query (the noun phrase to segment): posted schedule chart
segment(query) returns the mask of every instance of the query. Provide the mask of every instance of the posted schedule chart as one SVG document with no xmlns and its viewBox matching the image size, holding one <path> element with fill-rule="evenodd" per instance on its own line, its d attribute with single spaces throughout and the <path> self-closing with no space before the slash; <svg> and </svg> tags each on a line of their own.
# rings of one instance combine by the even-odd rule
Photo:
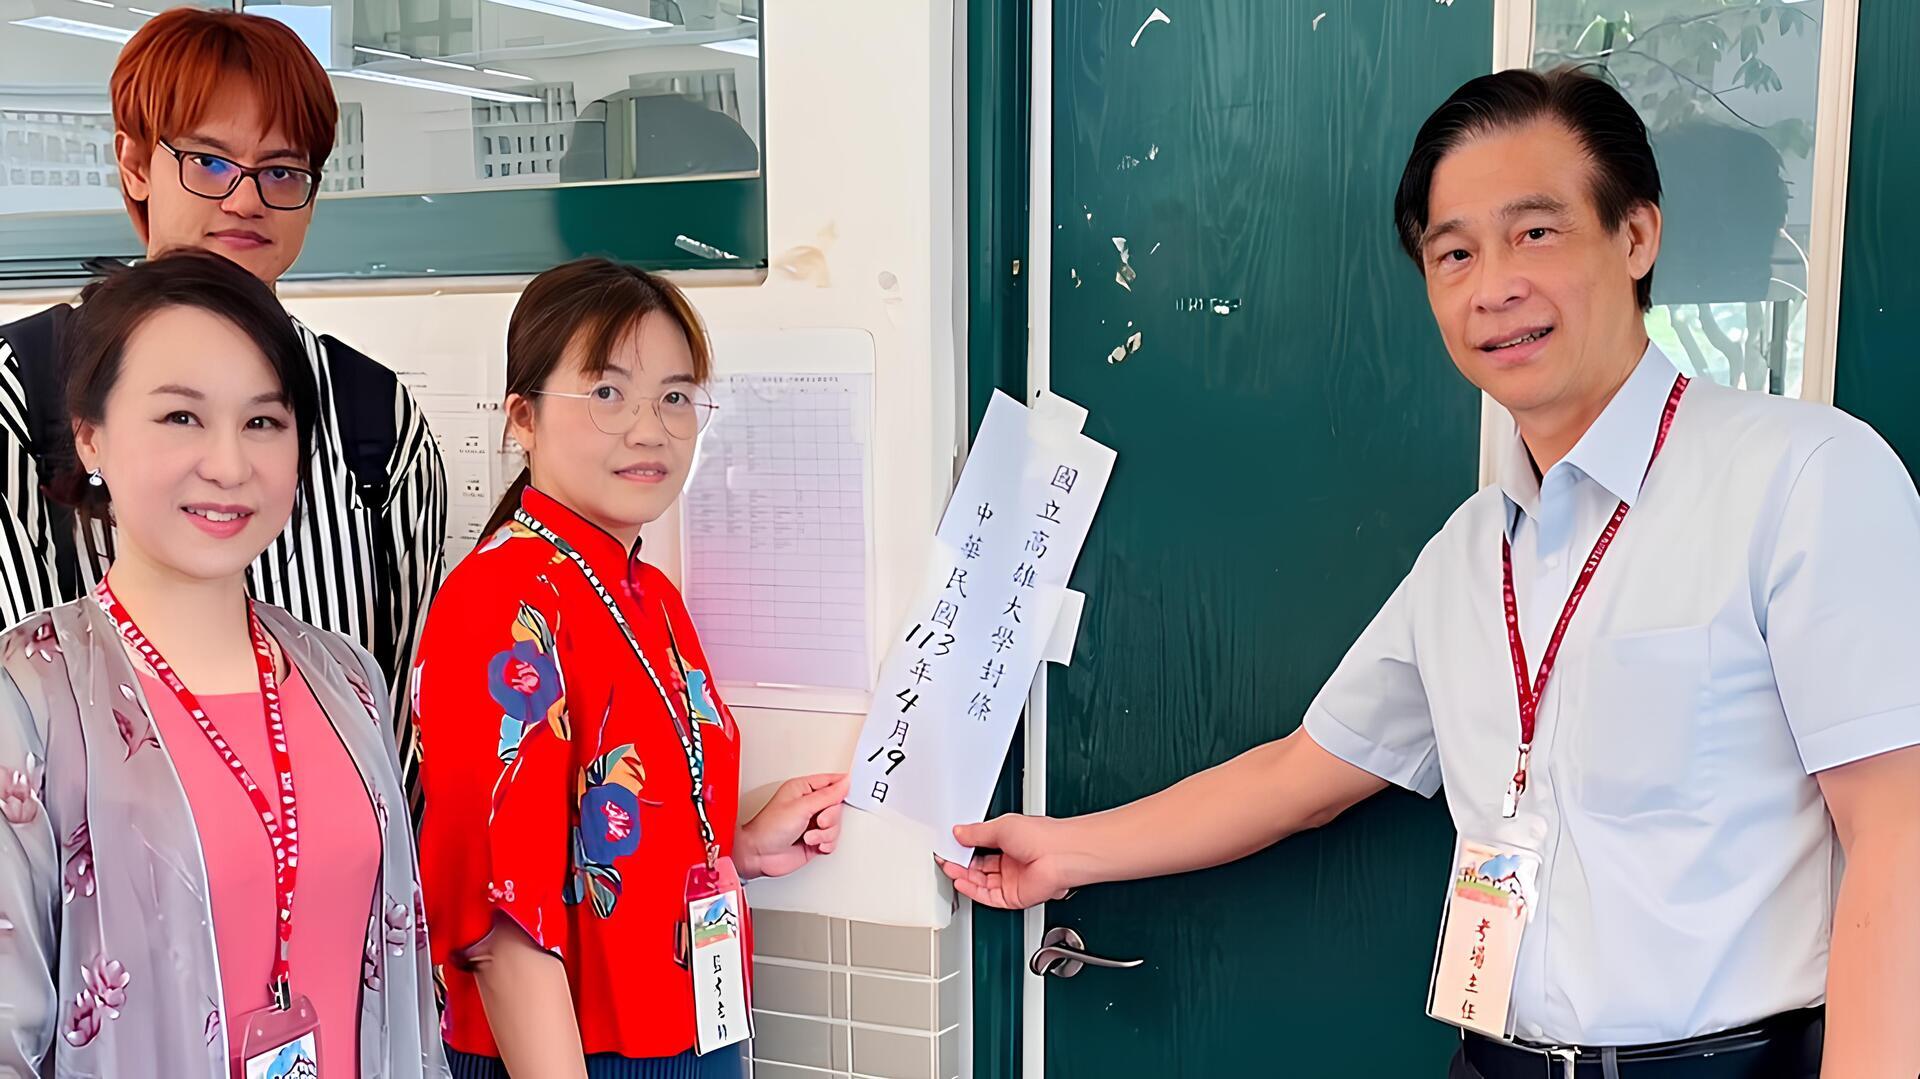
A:
<svg viewBox="0 0 1920 1079">
<path fill-rule="evenodd" d="M 688 604 L 714 672 L 726 682 L 861 689 L 868 688 L 868 454 L 871 375 L 791 374 L 737 374 L 716 379 L 710 390 L 721 410 L 702 442 L 700 461 L 686 496 Z"/>
</svg>

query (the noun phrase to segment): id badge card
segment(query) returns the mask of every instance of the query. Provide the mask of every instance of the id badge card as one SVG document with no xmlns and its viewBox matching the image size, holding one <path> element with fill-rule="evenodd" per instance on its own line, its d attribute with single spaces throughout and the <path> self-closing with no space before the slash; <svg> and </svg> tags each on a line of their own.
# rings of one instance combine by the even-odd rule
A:
<svg viewBox="0 0 1920 1079">
<path fill-rule="evenodd" d="M 1540 856 L 1524 847 L 1463 838 L 1456 849 L 1429 994 L 1428 1014 L 1435 1019 L 1498 1039 L 1507 1039 L 1512 1033 L 1511 1001 L 1521 942 L 1539 901 Z"/>
<path fill-rule="evenodd" d="M 235 1079 L 318 1079 L 320 1072 L 317 1013 L 307 996 L 293 996 L 287 1010 L 270 1007 L 245 1015 L 239 1027 L 234 1072 Z"/>
<path fill-rule="evenodd" d="M 746 1040 L 752 1036 L 746 945 L 747 912 L 744 892 L 731 858 L 721 857 L 712 871 L 703 864 L 694 866 L 688 873 L 686 894 L 690 968 L 693 982 L 697 1031 L 696 1052 L 703 1055 Z"/>
</svg>

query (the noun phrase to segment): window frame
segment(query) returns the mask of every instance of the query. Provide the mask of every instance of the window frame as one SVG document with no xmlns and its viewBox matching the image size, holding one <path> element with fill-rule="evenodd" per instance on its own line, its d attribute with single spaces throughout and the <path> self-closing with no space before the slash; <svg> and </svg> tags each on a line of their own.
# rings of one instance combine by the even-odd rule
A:
<svg viewBox="0 0 1920 1079">
<path fill-rule="evenodd" d="M 1817 91 L 1807 282 L 1806 335 L 1800 399 L 1832 404 L 1836 365 L 1847 182 L 1860 0 L 1824 0 Z M 1538 0 L 1494 0 L 1493 70 L 1499 71 L 1532 66 Z M 1491 484 L 1499 455 L 1511 437 L 1514 421 L 1501 405 L 1482 394 L 1480 486 Z"/>
<path fill-rule="evenodd" d="M 765 51 L 758 61 L 760 167 L 752 171 L 689 178 L 650 178 L 489 190 L 477 176 L 474 190 L 346 197 L 324 192 L 300 258 L 281 280 L 288 282 L 419 280 L 476 277 L 523 277 L 574 258 L 598 254 L 660 272 L 764 273 L 769 264 L 766 199 Z M 0 217 L 0 293 L 74 288 L 95 276 L 86 264 L 101 258 L 127 261 L 146 254 L 123 209 L 101 210 Z M 734 257 L 709 257 L 677 242 L 684 236 Z M 246 0 L 227 0 L 231 10 L 244 10 Z M 379 250 L 369 250 L 364 241 L 378 238 Z M 766 40 L 763 15 L 759 40 Z"/>
</svg>

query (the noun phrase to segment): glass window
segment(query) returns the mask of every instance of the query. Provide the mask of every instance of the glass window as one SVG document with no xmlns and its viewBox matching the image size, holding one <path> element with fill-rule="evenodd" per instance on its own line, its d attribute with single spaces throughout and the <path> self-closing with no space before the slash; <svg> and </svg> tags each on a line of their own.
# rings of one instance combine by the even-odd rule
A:
<svg viewBox="0 0 1920 1079">
<path fill-rule="evenodd" d="M 0 167 L 9 182 L 0 185 L 0 218 L 94 210 L 122 212 L 106 81 L 120 46 L 155 10 L 180 4 L 155 3 L 151 8 L 69 0 L 28 0 L 10 5 L 0 21 L 0 56 L 6 57 L 4 76 L 0 76 Z M 53 169 L 53 165 L 83 167 Z"/>
<path fill-rule="evenodd" d="M 1801 392 L 1806 335 L 1807 255 L 1812 207 L 1812 175 L 1823 0 L 1537 0 L 1534 61 L 1540 69 L 1574 63 L 1601 71 L 1618 85 L 1647 123 L 1663 180 L 1664 236 L 1655 272 L 1649 335 L 1682 369 L 1729 385 L 1794 396 Z"/>
<path fill-rule="evenodd" d="M 607 253 L 661 269 L 765 266 L 759 0 L 230 0 L 248 11 L 290 24 L 327 68 L 342 109 L 336 149 L 326 162 L 313 232 L 292 277 L 531 272 L 586 252 Z M 0 286 L 71 278 L 86 258 L 140 254 L 121 204 L 106 86 L 119 46 L 158 9 L 89 0 L 16 0 L 0 26 L 0 54 L 10 58 L 0 89 Z M 683 232 L 731 258 L 709 258 L 674 242 Z"/>
</svg>

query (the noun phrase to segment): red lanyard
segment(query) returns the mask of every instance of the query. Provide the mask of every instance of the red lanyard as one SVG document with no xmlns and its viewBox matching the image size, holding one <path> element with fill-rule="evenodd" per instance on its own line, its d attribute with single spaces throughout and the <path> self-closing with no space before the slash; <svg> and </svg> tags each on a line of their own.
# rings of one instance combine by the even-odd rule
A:
<svg viewBox="0 0 1920 1079">
<path fill-rule="evenodd" d="M 135 624 L 104 579 L 93 594 L 121 634 L 171 692 L 248 795 L 269 838 L 275 863 L 276 948 L 268 984 L 276 1007 L 285 1011 L 291 1004 L 289 962 L 294 890 L 299 859 L 297 805 L 287 737 L 282 715 L 273 653 L 265 632 L 249 601 L 249 629 L 256 660 L 273 768 L 277 774 L 281 811 L 277 820 L 270 801 L 192 693 Z"/>
<path fill-rule="evenodd" d="M 1520 734 L 1517 764 L 1503 800 L 1502 817 L 1515 817 L 1520 799 L 1527 787 L 1531 747 L 1534 738 L 1539 704 L 1543 698 L 1568 627 L 1603 558 L 1619 530 L 1630 508 L 1623 499 L 1596 541 L 1564 605 L 1530 688 L 1527 679 L 1528 666 L 1519 627 L 1510 542 L 1503 532 L 1501 553 L 1506 626 L 1519 704 Z M 1677 377 L 1666 404 L 1647 468 L 1648 474 L 1664 446 L 1681 400 L 1690 382 L 1684 375 Z"/>
</svg>

